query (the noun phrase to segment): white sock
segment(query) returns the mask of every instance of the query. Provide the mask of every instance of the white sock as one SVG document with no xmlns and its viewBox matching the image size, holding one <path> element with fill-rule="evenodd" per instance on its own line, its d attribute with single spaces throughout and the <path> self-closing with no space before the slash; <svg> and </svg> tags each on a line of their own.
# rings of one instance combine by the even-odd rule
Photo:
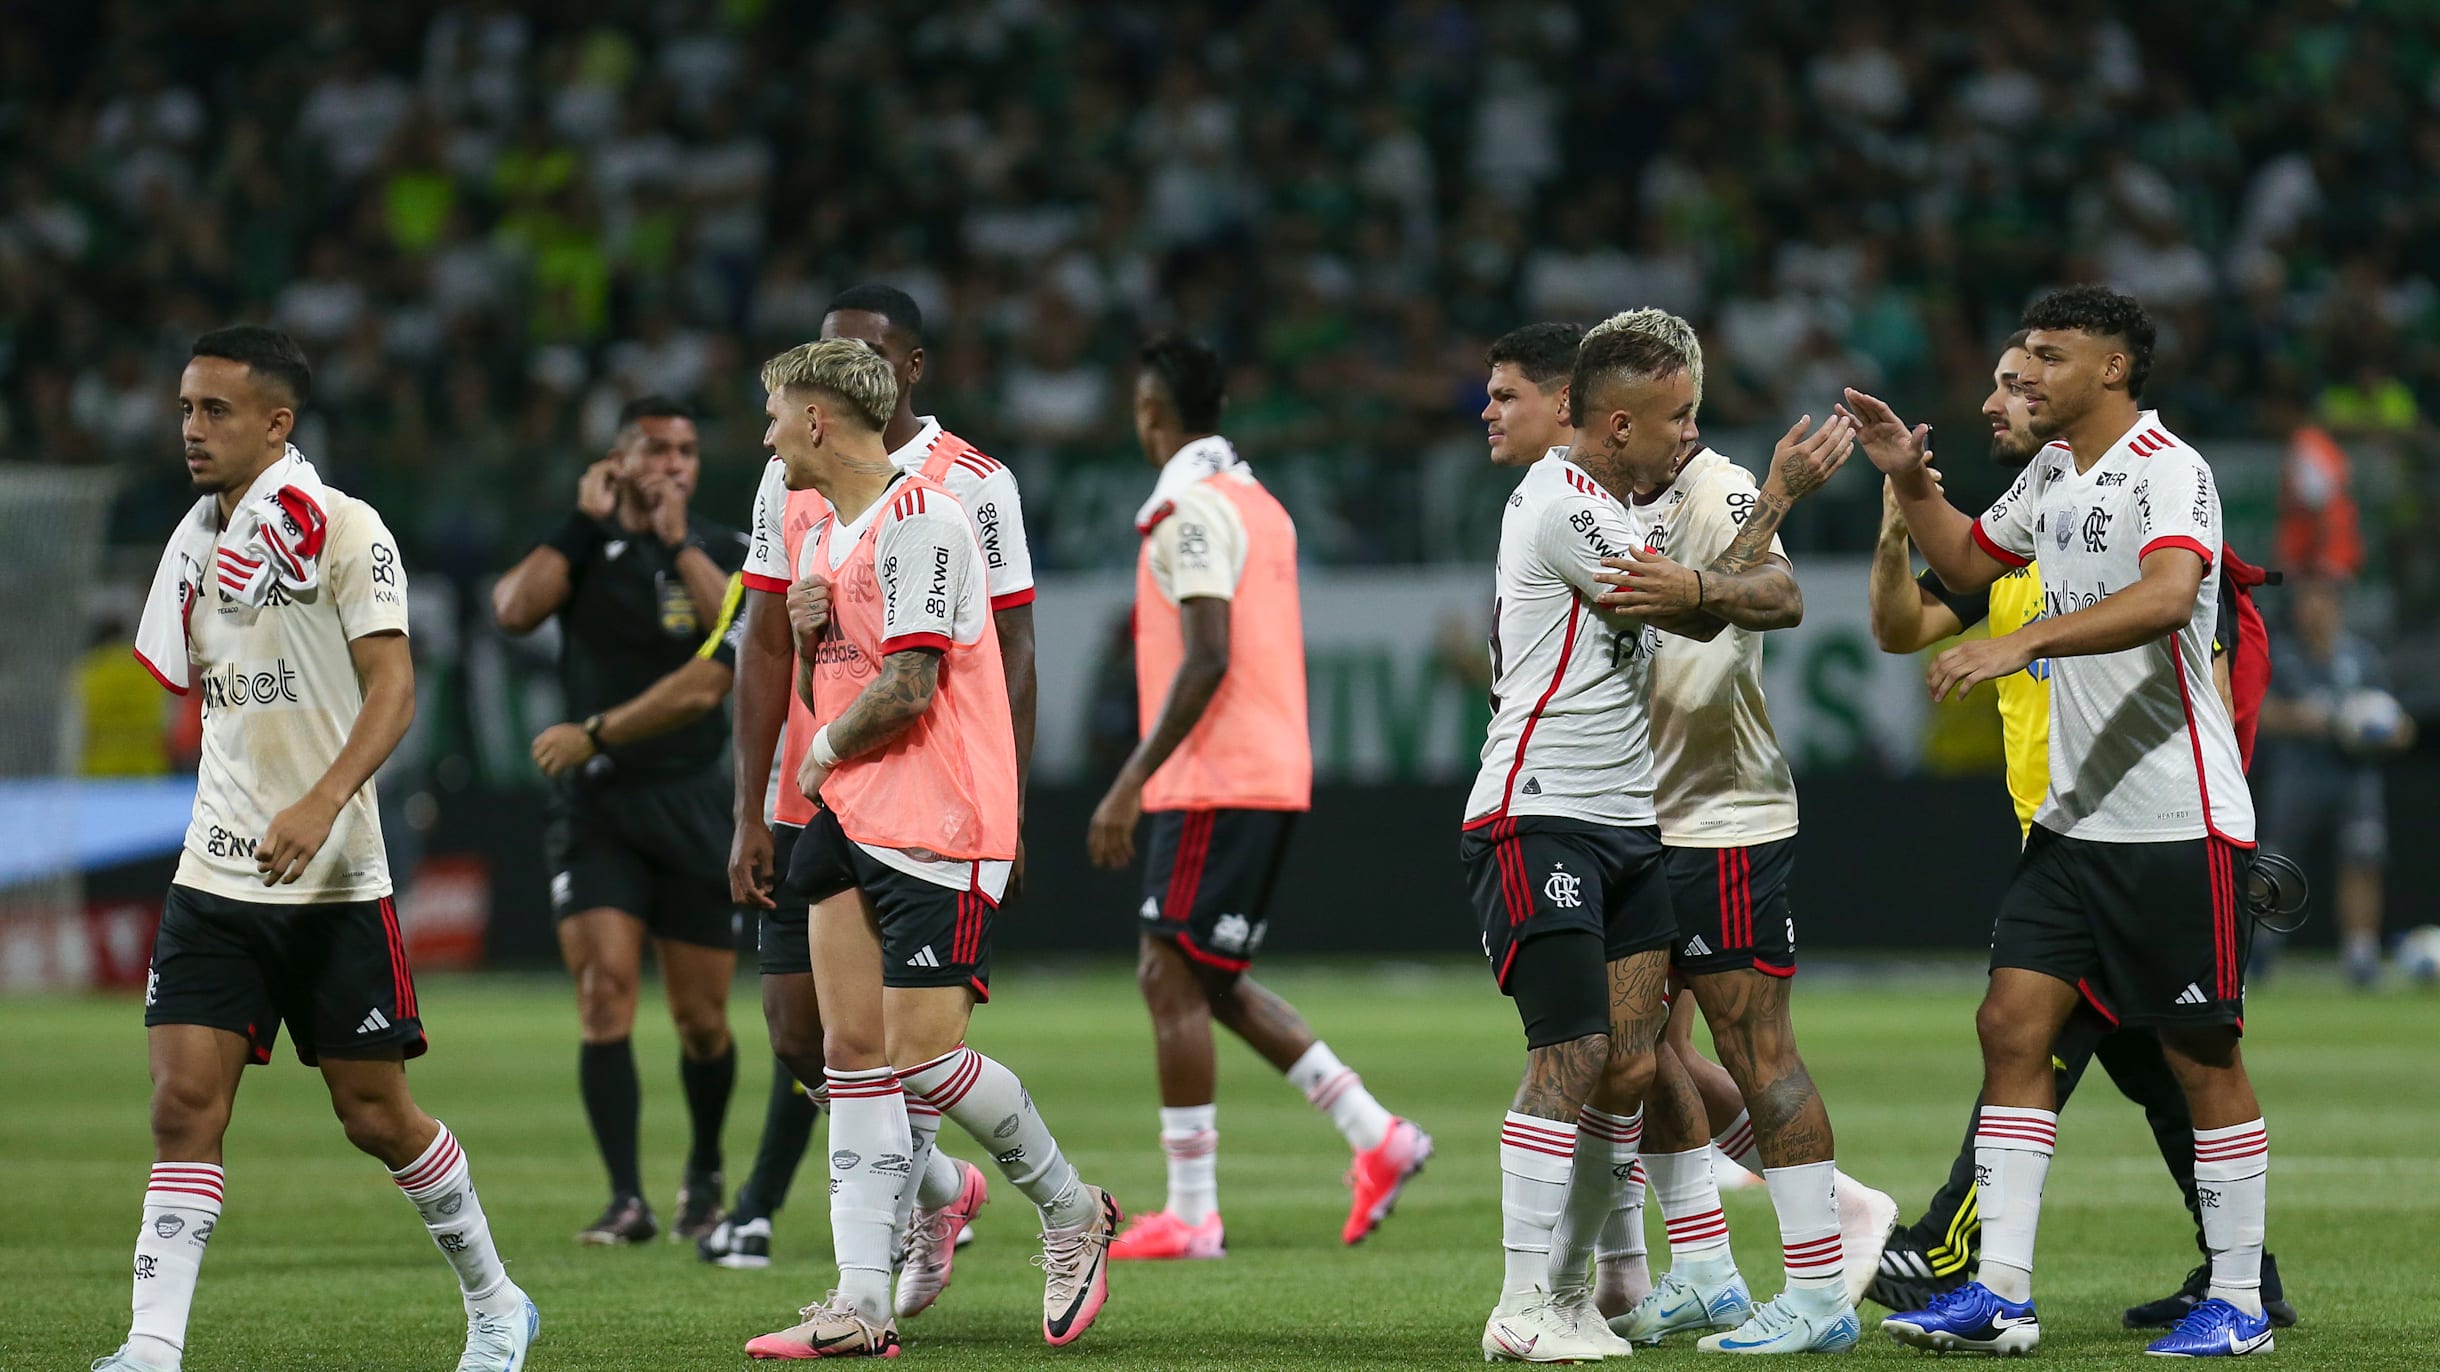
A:
<svg viewBox="0 0 2440 1372">
<path fill-rule="evenodd" d="M 1704 1268 L 1732 1262 L 1729 1227 L 1721 1203 L 1713 1166 L 1713 1148 L 1709 1145 L 1677 1153 L 1646 1153 L 1641 1157 L 1650 1180 L 1652 1193 L 1659 1203 L 1669 1238 L 1673 1267 L 1690 1262 Z"/>
<path fill-rule="evenodd" d="M 1625 1312 L 1654 1287 L 1649 1268 L 1644 1221 L 1647 1183 L 1643 1165 L 1639 1159 L 1630 1164 L 1628 1179 L 1616 1194 L 1616 1202 L 1596 1241 L 1594 1293 L 1597 1307 L 1607 1316 Z"/>
<path fill-rule="evenodd" d="M 906 1109 L 910 1132 L 911 1181 L 902 1191 L 894 1219 L 894 1235 L 900 1245 L 904 1244 L 913 1212 L 923 1203 L 922 1194 L 928 1187 L 933 1162 L 941 1156 L 937 1149 L 937 1138 L 942 1122 L 939 1112 L 911 1097 L 906 1097 Z M 954 1163 L 945 1166 L 952 1177 L 956 1175 Z M 955 1200 L 954 1189 L 948 1199 Z"/>
<path fill-rule="evenodd" d="M 1834 1292 L 1844 1300 L 1844 1254 L 1837 1210 L 1834 1161 L 1766 1169 L 1764 1175 L 1777 1215 L 1788 1292 Z"/>
<path fill-rule="evenodd" d="M 956 1159 L 937 1147 L 937 1135 L 941 1118 L 935 1110 L 932 1114 L 933 1139 L 928 1156 L 918 1159 L 917 1205 L 927 1209 L 938 1209 L 952 1203 L 964 1188 L 963 1174 Z M 915 1119 L 916 1101 L 910 1098 L 909 1103 L 911 1125 Z"/>
<path fill-rule="evenodd" d="M 1216 1104 L 1160 1108 L 1160 1143 L 1167 1161 L 1168 1190 L 1167 1208 L 1189 1225 L 1200 1225 L 1217 1210 L 1216 1152 L 1217 1148 Z"/>
<path fill-rule="evenodd" d="M 1553 1233 L 1565 1204 L 1578 1129 L 1575 1123 L 1550 1120 L 1511 1111 L 1504 1117 L 1499 1154 L 1502 1179 L 1502 1244 L 1505 1256 L 1503 1301 L 1549 1285 Z"/>
<path fill-rule="evenodd" d="M 1760 1170 L 1760 1165 L 1756 1158 L 1756 1140 L 1749 1113 L 1741 1109 L 1733 1121 L 1712 1140 L 1714 1146 L 1734 1162 L 1750 1170 Z"/>
<path fill-rule="evenodd" d="M 893 1315 L 890 1288 L 896 1214 L 902 1191 L 912 1184 L 911 1131 L 899 1080 L 889 1067 L 859 1071 L 825 1070 L 831 1097 L 830 1146 L 831 1221 L 841 1296 L 875 1326 L 887 1322 Z"/>
<path fill-rule="evenodd" d="M 2016 1302 L 2030 1301 L 2032 1264 L 2043 1186 L 2055 1147 L 2056 1111 L 1985 1106 L 1978 1113 L 1974 1143 L 1978 1175 L 1977 1204 L 1982 1224 L 1980 1282 L 2001 1298 Z"/>
<path fill-rule="evenodd" d="M 1618 1198 L 1627 1188 L 1639 1148 L 1643 1122 L 1640 1108 L 1633 1116 L 1619 1116 L 1588 1105 L 1580 1110 L 1570 1183 L 1560 1219 L 1554 1230 L 1549 1270 L 1551 1290 L 1582 1287 L 1588 1283 L 1588 1266 L 1597 1248 L 1600 1234 L 1617 1207 Z"/>
<path fill-rule="evenodd" d="M 1072 1228 L 1093 1218 L 1093 1202 L 1018 1078 L 1006 1067 L 962 1045 L 903 1074 L 909 1089 L 958 1125 L 992 1154 L 1001 1172 L 1043 1212 L 1045 1228 Z"/>
<path fill-rule="evenodd" d="M 142 1217 L 133 1263 L 132 1319 L 126 1343 L 132 1355 L 166 1369 L 178 1368 L 203 1252 L 222 1210 L 224 1170 L 220 1164 L 165 1162 L 153 1164 L 143 1200 Z"/>
<path fill-rule="evenodd" d="M 2203 1227 L 2211 1255 L 2210 1298 L 2224 1299 L 2250 1315 L 2262 1314 L 2261 1260 L 2265 1239 L 2268 1154 L 2267 1133 L 2262 1118 L 2220 1129 L 2194 1131 L 2196 1185 L 2203 1207 Z"/>
<path fill-rule="evenodd" d="M 1286 1079 L 1304 1093 L 1311 1104 L 1329 1115 L 1352 1149 L 1360 1153 L 1380 1146 L 1394 1117 L 1371 1096 L 1356 1072 L 1344 1066 L 1326 1044 L 1318 1040 L 1288 1070 Z"/>
<path fill-rule="evenodd" d="M 456 1274 L 469 1311 L 499 1316 L 513 1312 L 521 1299 L 498 1254 L 463 1151 L 449 1129 L 442 1124 L 430 1146 L 409 1165 L 390 1174 L 394 1182 L 416 1208 L 435 1243 Z"/>
</svg>

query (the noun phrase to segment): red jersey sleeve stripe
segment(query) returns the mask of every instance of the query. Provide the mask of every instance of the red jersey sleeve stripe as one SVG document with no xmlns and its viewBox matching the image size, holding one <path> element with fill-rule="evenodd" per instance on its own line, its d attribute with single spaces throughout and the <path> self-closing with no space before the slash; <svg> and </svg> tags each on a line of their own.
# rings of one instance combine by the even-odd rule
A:
<svg viewBox="0 0 2440 1372">
<path fill-rule="evenodd" d="M 188 688 L 174 683 L 138 649 L 133 649 L 133 656 L 163 688 L 175 694 L 183 696 L 188 693 Z"/>
<path fill-rule="evenodd" d="M 741 582 L 747 589 L 785 595 L 791 587 L 787 580 L 752 571 L 740 572 Z"/>
<path fill-rule="evenodd" d="M 947 635 L 929 632 L 917 632 L 884 639 L 880 646 L 880 653 L 885 657 L 900 651 L 930 649 L 946 653 L 953 647 L 952 641 Z"/>
<path fill-rule="evenodd" d="M 2016 554 L 1996 543 L 1986 531 L 1978 517 L 1971 526 L 1972 537 L 1977 545 L 1995 560 L 2012 569 L 2022 568 L 2030 564 L 2030 559 Z"/>
<path fill-rule="evenodd" d="M 2138 554 L 2139 562 L 2159 550 L 2174 548 L 2187 550 L 2202 559 L 2207 570 L 2211 567 L 2215 559 L 2214 551 L 2195 538 L 2183 535 L 2166 535 L 2144 544 Z"/>
<path fill-rule="evenodd" d="M 1036 588 L 1029 586 L 1018 590 L 995 596 L 990 599 L 990 607 L 994 612 L 1009 609 L 1033 603 L 1036 598 Z"/>
</svg>

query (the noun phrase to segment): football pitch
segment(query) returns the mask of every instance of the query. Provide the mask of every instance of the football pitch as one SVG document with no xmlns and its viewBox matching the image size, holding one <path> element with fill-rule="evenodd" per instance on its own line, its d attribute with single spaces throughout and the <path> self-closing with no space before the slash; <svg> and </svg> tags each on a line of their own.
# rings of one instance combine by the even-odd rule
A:
<svg viewBox="0 0 2440 1372">
<path fill-rule="evenodd" d="M 1116 1268 L 1108 1310 L 1081 1344 L 1055 1351 L 1040 1343 L 1036 1216 L 999 1178 L 942 1303 L 904 1327 L 907 1361 L 936 1367 L 1300 1368 L 1469 1366 L 1499 1279 L 1496 1129 L 1521 1065 L 1517 1021 L 1476 965 L 1305 963 L 1265 971 L 1386 1104 L 1434 1133 L 1439 1153 L 1385 1227 L 1361 1249 L 1342 1249 L 1344 1147 L 1326 1121 L 1241 1047 L 1222 1045 L 1220 1178 L 1231 1253 L 1221 1262 Z M 543 1313 L 532 1369 L 741 1368 L 744 1339 L 784 1325 L 831 1280 L 820 1133 L 762 1273 L 723 1272 L 670 1241 L 632 1250 L 579 1249 L 570 1236 L 601 1207 L 603 1185 L 576 1100 L 573 999 L 560 978 L 428 978 L 421 991 L 434 1052 L 411 1068 L 419 1099 L 464 1141 L 504 1255 Z M 2255 994 L 2246 1046 L 2274 1139 L 2269 1239 L 2303 1323 L 2279 1334 L 2271 1367 L 2425 1369 L 2440 1362 L 2440 1064 L 2432 1053 L 2440 998 L 2420 992 L 2346 995 L 2322 969 L 2304 965 Z M 188 1369 L 448 1369 L 464 1332 L 450 1274 L 380 1168 L 345 1145 L 319 1083 L 283 1043 L 273 1066 L 249 1071 L 228 1143 L 228 1208 L 206 1258 L 185 1360 Z M 131 998 L 0 999 L 0 1369 L 78 1369 L 117 1346 L 125 1329 L 130 1245 L 149 1156 L 141 1010 Z M 1910 1218 L 1946 1171 L 1979 1077 L 1970 1023 L 1980 976 L 1965 966 L 1816 966 L 1797 991 L 1798 1032 L 1832 1111 L 1844 1170 L 1897 1196 Z M 2073 1369 L 2138 1365 L 2145 1337 L 2119 1328 L 2121 1307 L 2168 1292 L 2195 1261 L 2188 1223 L 2137 1112 L 2095 1070 L 2064 1118 L 2040 1233 L 2041 1365 Z M 1001 969 L 973 1041 L 1023 1075 L 1070 1155 L 1132 1211 L 1163 1200 L 1148 1030 L 1127 968 L 1019 964 Z M 646 1090 L 645 1162 L 656 1208 L 668 1219 L 684 1144 L 673 1041 L 656 995 L 648 991 L 636 1041 Z M 768 1059 L 750 980 L 733 1002 L 742 1070 L 727 1137 L 732 1187 L 751 1163 Z M 1759 1187 L 1727 1195 L 1738 1257 L 1760 1297 L 1781 1286 L 1772 1211 Z M 1882 1311 L 1868 1306 L 1858 1365 L 1914 1359 L 1873 1329 Z M 1636 1355 L 1645 1366 L 1711 1362 L 1674 1344 Z M 952 1126 L 943 1141 L 968 1159 L 981 1156 Z"/>
</svg>

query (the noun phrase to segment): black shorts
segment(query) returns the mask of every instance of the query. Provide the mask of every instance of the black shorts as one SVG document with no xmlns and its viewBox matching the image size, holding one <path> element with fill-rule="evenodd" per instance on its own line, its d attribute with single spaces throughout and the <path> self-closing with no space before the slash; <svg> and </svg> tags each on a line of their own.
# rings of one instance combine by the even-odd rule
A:
<svg viewBox="0 0 2440 1372">
<path fill-rule="evenodd" d="M 2075 986 L 2114 1026 L 2167 1027 L 2232 1024 L 2242 1029 L 2243 975 L 2251 941 L 2251 921 L 2241 904 L 2251 852 L 2217 838 L 2137 843 L 2097 842 L 2066 837 L 2035 825 L 1994 924 L 1991 966 L 2036 971 Z"/>
<path fill-rule="evenodd" d="M 810 906 L 851 888 L 861 891 L 874 911 L 882 939 L 884 986 L 900 988 L 968 986 L 981 1001 L 988 1001 L 990 937 L 997 901 L 980 889 L 957 890 L 898 870 L 872 856 L 846 836 L 833 812 L 821 808 L 790 844 L 785 873 L 773 895 L 780 909 L 766 913 L 762 931 L 770 933 L 774 915 L 793 917 L 798 962 L 777 970 L 811 971 L 806 923 Z M 765 971 L 774 970 L 774 949 L 765 941 L 758 957 Z"/>
<path fill-rule="evenodd" d="M 401 933 L 390 898 L 302 906 L 243 901 L 172 884 L 155 941 L 145 1003 L 145 1025 L 201 1025 L 240 1034 L 250 1040 L 254 1062 L 268 1063 L 283 1020 L 288 1025 L 297 1059 L 311 1067 L 325 1057 L 342 1060 L 421 1056 L 427 1047 Z"/>
<path fill-rule="evenodd" d="M 1558 933 L 1587 933 L 1601 939 L 1604 964 L 1587 964 L 1581 972 L 1591 986 L 1567 988 L 1569 1004 L 1607 1007 L 1606 962 L 1672 944 L 1675 935 L 1657 828 L 1612 826 L 1556 817 L 1527 817 L 1499 821 L 1463 832 L 1458 849 L 1481 926 L 1482 948 L 1501 991 L 1517 999 L 1529 1023 L 1538 1017 L 1525 999 L 1558 992 L 1513 980 L 1519 949 L 1527 942 Z M 1607 1029 L 1606 1011 L 1598 1028 Z"/>
<path fill-rule="evenodd" d="M 1151 814 L 1140 919 L 1145 933 L 1171 941 L 1193 961 L 1231 972 L 1248 970 L 1267 933 L 1267 906 L 1299 812 L 1238 809 L 1158 811 Z"/>
<path fill-rule="evenodd" d="M 1679 937 L 1672 965 L 1682 975 L 1705 975 L 1751 968 L 1777 977 L 1795 975 L 1793 923 L 1788 890 L 1794 859 L 1793 838 L 1743 848 L 1668 848 L 1663 855 Z"/>
<path fill-rule="evenodd" d="M 773 908 L 757 911 L 757 967 L 761 975 L 811 974 L 807 903 L 789 898 L 785 882 L 802 829 L 798 826 L 775 823 L 771 825 L 774 843 L 773 862 Z"/>
<path fill-rule="evenodd" d="M 733 835 L 730 783 L 724 771 L 670 781 L 564 781 L 553 788 L 546 842 L 552 908 L 560 918 L 599 908 L 615 909 L 641 919 L 654 937 L 719 949 L 734 949 L 738 920 L 729 892 L 726 864 Z"/>
</svg>

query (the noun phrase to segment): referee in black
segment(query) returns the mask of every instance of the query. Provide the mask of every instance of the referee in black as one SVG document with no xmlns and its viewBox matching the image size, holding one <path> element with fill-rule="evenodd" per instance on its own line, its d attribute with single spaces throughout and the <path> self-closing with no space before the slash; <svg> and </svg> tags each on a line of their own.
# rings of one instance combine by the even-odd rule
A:
<svg viewBox="0 0 2440 1372">
<path fill-rule="evenodd" d="M 692 1125 L 692 1145 L 678 1198 L 677 1236 L 695 1238 L 716 1222 L 723 1192 L 720 1135 L 737 1068 L 726 1009 L 735 963 L 735 917 L 725 867 L 731 836 L 725 717 L 713 707 L 674 728 L 629 743 L 604 732 L 604 714 L 636 698 L 724 637 L 747 545 L 745 535 L 689 513 L 701 469 L 696 424 L 683 404 L 648 395 L 624 406 L 611 452 L 583 474 L 574 513 L 495 583 L 492 612 L 503 631 L 524 635 L 555 614 L 561 621 L 560 679 L 571 722 L 545 732 L 534 749 L 553 776 L 546 856 L 561 950 L 578 989 L 580 1093 L 608 1174 L 611 1199 L 601 1216 L 577 1235 L 580 1243 L 609 1245 L 648 1241 L 660 1230 L 642 1191 L 638 1153 L 640 1090 L 631 1044 L 645 937 L 652 936 L 681 1049 L 680 1070 Z"/>
</svg>

